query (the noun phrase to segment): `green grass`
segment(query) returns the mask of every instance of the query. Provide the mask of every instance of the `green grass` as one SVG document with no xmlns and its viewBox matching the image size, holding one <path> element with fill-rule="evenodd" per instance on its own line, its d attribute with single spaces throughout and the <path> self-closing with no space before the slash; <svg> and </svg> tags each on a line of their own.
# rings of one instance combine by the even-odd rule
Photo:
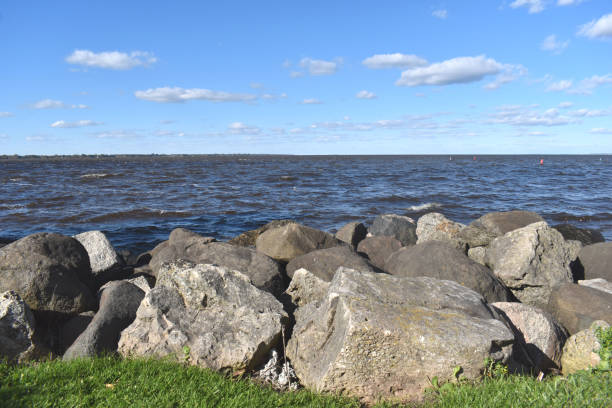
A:
<svg viewBox="0 0 612 408">
<path fill-rule="evenodd" d="M 112 357 L 101 357 L 88 360 L 77 360 L 69 362 L 54 361 L 15 366 L 0 363 L 0 406 L 5 407 L 250 407 L 359 407 L 357 400 L 318 394 L 303 390 L 296 392 L 279 393 L 248 380 L 232 380 L 211 371 L 164 360 L 123 360 Z M 612 407 L 612 377 L 609 372 L 587 371 L 567 377 L 553 377 L 542 382 L 526 377 L 505 375 L 500 378 L 487 378 L 475 384 L 463 382 L 458 385 L 450 384 L 429 392 L 430 402 L 425 406 L 440 407 L 573 407 Z M 380 407 L 393 406 L 380 403 Z"/>
</svg>

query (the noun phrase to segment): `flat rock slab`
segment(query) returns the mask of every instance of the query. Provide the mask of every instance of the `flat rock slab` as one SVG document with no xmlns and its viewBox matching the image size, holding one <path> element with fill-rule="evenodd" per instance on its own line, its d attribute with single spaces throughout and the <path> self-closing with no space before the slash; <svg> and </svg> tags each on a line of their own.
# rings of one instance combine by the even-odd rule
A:
<svg viewBox="0 0 612 408">
<path fill-rule="evenodd" d="M 546 309 L 568 330 L 570 334 L 574 334 L 589 327 L 594 321 L 601 320 L 608 322 L 612 322 L 612 294 L 596 289 L 571 283 L 567 283 L 558 287 L 553 291 Z"/>
<path fill-rule="evenodd" d="M 189 363 L 216 370 L 237 373 L 251 370 L 264 361 L 270 351 L 279 342 L 282 326 L 287 323 L 288 317 L 281 304 L 269 293 L 261 290 L 252 285 L 249 277 L 239 272 L 212 265 L 195 264 L 187 262 L 178 262 L 164 265 L 160 271 L 156 285 L 144 298 L 138 309 L 135 321 L 121 333 L 118 350 L 122 355 L 151 356 L 173 356 L 182 361 L 185 357 Z"/>
<path fill-rule="evenodd" d="M 339 393 L 360 398 L 365 402 L 374 402 L 381 398 L 403 401 L 418 399 L 426 387 L 430 386 L 429 378 L 436 376 L 442 381 L 451 380 L 453 367 L 461 365 L 465 378 L 474 379 L 480 375 L 485 357 L 504 362 L 510 357 L 514 336 L 511 331 L 488 306 L 479 294 L 456 283 L 426 277 L 404 278 L 340 268 L 336 273 L 323 299 L 319 302 L 311 302 L 297 309 L 295 326 L 287 347 L 287 354 L 301 383 L 308 388 L 321 392 Z"/>
<path fill-rule="evenodd" d="M 599 278 L 594 279 L 586 280 L 579 280 L 578 283 L 579 285 L 589 287 L 606 292 L 612 295 L 612 282 Z"/>
<path fill-rule="evenodd" d="M 487 302 L 507 301 L 513 300 L 513 296 L 499 279 L 486 267 L 473 261 L 451 244 L 443 241 L 428 241 L 421 244 L 401 248 L 390 256 L 387 261 L 384 270 L 392 275 L 400 277 L 409 277 L 426 276 L 438 279 L 445 279 L 454 281 L 481 294 Z"/>
</svg>

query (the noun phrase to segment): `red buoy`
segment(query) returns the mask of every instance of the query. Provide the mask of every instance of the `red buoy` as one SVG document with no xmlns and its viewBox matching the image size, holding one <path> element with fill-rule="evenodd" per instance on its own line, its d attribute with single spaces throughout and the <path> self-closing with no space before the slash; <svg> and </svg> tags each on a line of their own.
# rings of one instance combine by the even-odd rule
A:
<svg viewBox="0 0 612 408">
<path fill-rule="evenodd" d="M 542 158 L 540 161 L 540 165 L 543 165 L 544 161 Z"/>
<path fill-rule="evenodd" d="M 473 161 L 476 161 L 476 156 L 473 156 Z"/>
</svg>

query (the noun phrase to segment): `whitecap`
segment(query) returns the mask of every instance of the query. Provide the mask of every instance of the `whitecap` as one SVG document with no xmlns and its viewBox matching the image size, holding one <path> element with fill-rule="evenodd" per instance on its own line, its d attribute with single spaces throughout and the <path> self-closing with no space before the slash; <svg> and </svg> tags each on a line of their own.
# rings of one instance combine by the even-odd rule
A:
<svg viewBox="0 0 612 408">
<path fill-rule="evenodd" d="M 419 212 L 431 209 L 438 208 L 442 207 L 442 205 L 438 203 L 433 202 L 431 203 L 426 203 L 418 205 L 415 205 L 407 208 L 408 211 Z"/>
</svg>

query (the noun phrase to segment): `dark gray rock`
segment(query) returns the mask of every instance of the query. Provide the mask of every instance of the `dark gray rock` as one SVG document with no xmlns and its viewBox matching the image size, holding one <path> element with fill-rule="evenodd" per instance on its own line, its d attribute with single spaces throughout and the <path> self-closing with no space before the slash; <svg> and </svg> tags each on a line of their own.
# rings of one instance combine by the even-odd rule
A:
<svg viewBox="0 0 612 408">
<path fill-rule="evenodd" d="M 58 351 L 62 356 L 65 352 L 85 330 L 92 320 L 95 315 L 95 311 L 86 311 L 72 317 L 62 324 L 58 334 L 59 340 Z"/>
<path fill-rule="evenodd" d="M 295 223 L 290 223 L 283 226 L 268 229 L 257 238 L 256 243 L 257 250 L 276 260 L 283 262 L 288 262 L 297 257 L 316 250 L 321 249 L 329 248 L 346 244 L 332 236 L 331 234 Z"/>
<path fill-rule="evenodd" d="M 482 227 L 469 224 L 465 227 L 459 232 L 458 237 L 460 239 L 467 244 L 469 248 L 473 248 L 484 247 L 488 246 L 492 240 L 496 237 L 492 232 L 488 231 Z"/>
<path fill-rule="evenodd" d="M 489 302 L 510 301 L 514 298 L 500 280 L 496 278 L 489 269 L 475 262 L 447 242 L 439 241 L 430 241 L 414 246 L 401 248 L 389 257 L 384 270 L 392 275 L 400 277 L 409 277 L 426 276 L 438 279 L 452 280 L 479 293 Z"/>
<path fill-rule="evenodd" d="M 269 229 L 281 227 L 291 223 L 296 223 L 295 221 L 286 219 L 284 220 L 274 220 L 257 229 L 245 232 L 236 237 L 235 237 L 227 242 L 234 245 L 249 247 L 255 247 L 257 238 L 263 233 Z"/>
<path fill-rule="evenodd" d="M 300 268 L 304 268 L 319 278 L 326 282 L 330 282 L 337 269 L 341 266 L 353 269 L 372 272 L 382 272 L 363 257 L 359 255 L 348 246 L 341 246 L 313 251 L 295 258 L 288 263 L 286 269 L 288 277 L 293 277 L 294 272 Z"/>
<path fill-rule="evenodd" d="M 38 233 L 23 238 L 0 249 L 0 291 L 13 290 L 23 299 L 34 312 L 47 312 L 65 314 L 75 314 L 96 308 L 96 302 L 92 292 L 97 287 L 91 272 L 88 255 L 84 247 L 76 239 L 58 234 Z"/>
<path fill-rule="evenodd" d="M 600 231 L 594 229 L 582 228 L 577 227 L 570 224 L 561 224 L 552 227 L 561 233 L 565 240 L 574 240 L 579 241 L 585 246 L 606 241 Z"/>
<path fill-rule="evenodd" d="M 612 322 L 612 294 L 596 289 L 571 283 L 566 283 L 554 289 L 546 308 L 569 332 L 572 335 L 582 330 L 589 328 L 594 321 L 601 320 L 608 322 Z"/>
<path fill-rule="evenodd" d="M 136 316 L 136 312 L 145 294 L 140 288 L 128 282 L 122 281 L 112 281 L 101 290 L 100 307 L 90 323 L 85 330 L 65 352 L 63 359 L 68 360 L 81 357 L 92 357 L 104 352 L 116 352 L 121 332 L 133 322 Z"/>
<path fill-rule="evenodd" d="M 356 248 L 361 241 L 366 238 L 367 233 L 367 229 L 362 223 L 358 222 L 351 222 L 342 227 L 335 235 L 336 238 L 352 246 L 352 248 Z"/>
<path fill-rule="evenodd" d="M 578 279 L 585 279 L 587 280 L 599 278 L 612 282 L 612 242 L 604 242 L 585 246 L 579 251 L 578 256 Z"/>
<path fill-rule="evenodd" d="M 151 252 L 151 259 L 149 263 L 152 273 L 155 277 L 163 262 L 171 262 L 178 259 L 183 259 L 198 262 L 191 258 L 195 256 L 208 244 L 217 241 L 211 237 L 204 237 L 192 231 L 181 228 L 177 228 L 172 231 L 168 240 L 157 245 Z"/>
<path fill-rule="evenodd" d="M 393 214 L 384 214 L 376 217 L 369 229 L 369 233 L 373 236 L 393 236 L 401 242 L 403 246 L 412 245 L 416 244 L 417 240 L 416 229 L 417 225 L 410 217 Z"/>
<path fill-rule="evenodd" d="M 357 252 L 368 257 L 371 263 L 380 269 L 384 269 L 386 261 L 390 255 L 402 247 L 402 245 L 400 241 L 393 237 L 387 236 L 373 236 L 367 238 L 360 242 L 357 248 Z"/>
</svg>

